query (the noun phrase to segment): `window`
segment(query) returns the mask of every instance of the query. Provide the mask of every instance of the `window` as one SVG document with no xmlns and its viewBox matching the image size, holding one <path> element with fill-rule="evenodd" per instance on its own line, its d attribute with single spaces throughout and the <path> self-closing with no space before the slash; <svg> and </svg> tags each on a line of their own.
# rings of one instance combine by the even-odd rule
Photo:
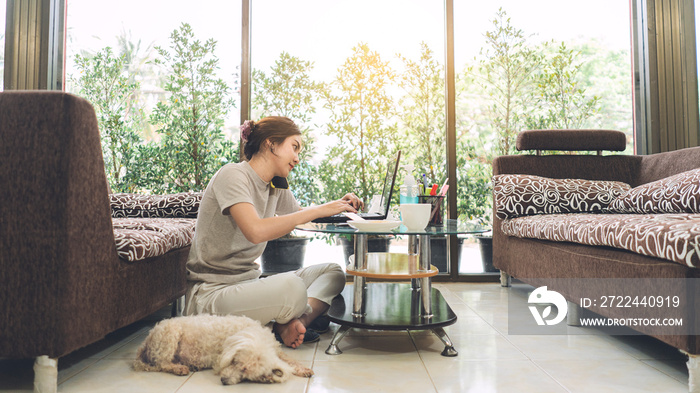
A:
<svg viewBox="0 0 700 393">
<path fill-rule="evenodd" d="M 275 0 L 254 0 L 252 8 L 252 58 L 253 76 L 252 117 L 256 119 L 266 115 L 285 115 L 295 120 L 304 131 L 306 144 L 304 164 L 297 166 L 289 182 L 301 204 L 320 203 L 341 197 L 348 192 L 354 192 L 368 203 L 374 195 L 380 194 L 387 164 L 401 148 L 401 164 L 414 163 L 416 179 L 425 172 L 430 182 L 442 184 L 446 177 L 444 113 L 444 1 L 413 0 L 333 2 L 319 0 L 300 3 Z M 316 241 L 309 244 L 309 253 L 317 252 L 324 257 L 307 257 L 307 260 L 328 261 L 327 253 L 340 248 L 334 246 L 326 250 L 323 242 Z M 406 173 L 402 168 L 397 176 L 393 206 L 398 206 L 398 187 Z M 390 248 L 406 247 L 405 239 L 392 239 Z"/>
<path fill-rule="evenodd" d="M 631 62 L 630 11 L 628 2 L 609 2 L 602 0 L 584 2 L 563 2 L 555 0 L 539 0 L 532 2 L 505 0 L 498 3 L 454 2 L 455 42 L 457 162 L 459 215 L 489 221 L 491 215 L 488 191 L 491 172 L 490 162 L 496 155 L 515 154 L 515 136 L 522 129 L 593 128 L 617 129 L 628 134 L 628 154 L 633 150 L 633 116 Z M 466 263 L 463 255 L 460 273 L 476 273 L 484 271 L 475 258 Z M 462 251 L 478 255 L 474 243 Z"/>
<path fill-rule="evenodd" d="M 331 2 L 314 0 L 301 3 L 278 0 L 251 0 L 252 119 L 268 115 L 286 115 L 296 120 L 305 135 L 304 165 L 298 165 L 289 181 L 302 205 L 325 202 L 352 190 L 367 201 L 380 192 L 385 166 L 396 150 L 402 149 L 402 164 L 415 164 L 414 177 L 441 185 L 447 175 L 444 84 L 445 54 L 445 1 L 436 0 Z M 490 220 L 490 162 L 495 155 L 513 152 L 513 140 L 517 131 L 526 128 L 606 128 L 626 131 L 631 154 L 633 143 L 629 3 L 596 1 L 583 3 L 542 0 L 527 3 L 507 0 L 496 5 L 454 2 L 456 98 L 457 182 L 458 215 L 464 219 Z M 206 171 L 226 161 L 236 161 L 240 104 L 238 89 L 240 57 L 241 3 L 168 1 L 130 2 L 108 9 L 87 0 L 68 0 L 66 65 L 67 91 L 86 93 L 80 72 L 95 71 L 95 58 L 120 59 L 122 86 L 138 86 L 135 92 L 123 88 L 122 113 L 114 118 L 107 102 L 102 120 L 116 119 L 126 126 L 114 133 L 119 149 L 104 151 L 112 190 L 169 192 L 208 180 Z M 181 168 L 159 168 L 143 155 L 171 154 L 183 162 L 180 149 L 161 150 L 167 127 L 178 128 L 159 115 L 159 105 L 175 109 L 179 93 L 164 55 L 173 54 L 171 32 L 185 34 L 183 22 L 191 26 L 192 40 L 216 40 L 215 54 L 217 65 L 211 78 L 226 82 L 231 98 L 221 128 L 222 137 L 204 162 L 192 162 Z M 476 241 L 469 238 L 463 240 L 460 273 L 483 273 Z M 521 74 L 505 76 L 495 56 L 505 48 L 515 57 L 505 60 L 523 63 Z M 499 84 L 509 76 L 521 81 L 510 96 L 499 95 Z M 340 249 L 317 240 L 309 245 L 324 257 Z M 574 87 L 564 93 L 552 89 L 552 80 L 558 79 Z M 175 173 L 198 173 L 201 165 L 205 170 L 196 178 L 176 178 Z M 389 248 L 406 248 L 403 240 L 393 239 Z M 402 168 L 397 177 L 396 195 L 405 172 Z M 511 102 L 503 113 L 498 104 Z M 151 181 L 150 185 L 138 184 L 137 179 Z M 109 13 L 110 19 L 94 18 Z"/>
<path fill-rule="evenodd" d="M 238 127 L 240 101 L 238 89 L 241 47 L 241 1 L 224 2 L 212 0 L 191 1 L 124 1 L 109 6 L 89 0 L 67 0 L 66 90 L 87 98 L 95 107 L 103 137 L 103 150 L 109 183 L 114 192 L 143 192 L 164 193 L 203 189 L 211 176 L 225 162 L 237 159 L 237 137 L 233 137 Z M 197 144 L 188 143 L 190 137 L 198 140 Z"/>
</svg>

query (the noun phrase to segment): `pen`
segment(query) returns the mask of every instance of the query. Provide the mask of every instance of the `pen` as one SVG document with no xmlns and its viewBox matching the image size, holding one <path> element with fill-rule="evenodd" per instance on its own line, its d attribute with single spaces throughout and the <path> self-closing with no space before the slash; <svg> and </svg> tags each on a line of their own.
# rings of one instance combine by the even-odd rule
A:
<svg viewBox="0 0 700 393">
<path fill-rule="evenodd" d="M 427 193 L 427 191 L 429 188 L 428 182 L 427 179 L 425 172 L 422 176 L 423 177 L 423 181 L 424 189 L 425 189 Z"/>
</svg>

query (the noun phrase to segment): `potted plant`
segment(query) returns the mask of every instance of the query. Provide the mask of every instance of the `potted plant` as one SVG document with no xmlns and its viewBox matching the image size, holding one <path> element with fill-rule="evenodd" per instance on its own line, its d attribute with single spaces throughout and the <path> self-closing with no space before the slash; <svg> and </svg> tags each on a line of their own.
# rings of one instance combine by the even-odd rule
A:
<svg viewBox="0 0 700 393">
<path fill-rule="evenodd" d="M 282 237 L 269 241 L 261 257 L 261 266 L 263 273 L 278 273 L 298 270 L 303 267 L 305 258 L 306 246 L 310 239 L 307 237 L 297 236 L 292 232 Z"/>
</svg>

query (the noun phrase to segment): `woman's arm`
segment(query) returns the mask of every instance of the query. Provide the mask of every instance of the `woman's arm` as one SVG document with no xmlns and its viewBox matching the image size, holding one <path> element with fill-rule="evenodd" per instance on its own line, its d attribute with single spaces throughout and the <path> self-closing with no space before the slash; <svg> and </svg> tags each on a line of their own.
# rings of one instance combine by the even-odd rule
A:
<svg viewBox="0 0 700 393">
<path fill-rule="evenodd" d="M 292 231 L 295 227 L 320 217 L 324 217 L 340 213 L 345 211 L 354 212 L 358 211 L 352 206 L 358 202 L 347 197 L 320 205 L 312 206 L 290 214 L 265 218 L 260 218 L 257 213 L 253 205 L 249 203 L 237 203 L 229 208 L 229 213 L 243 233 L 247 240 L 255 244 L 271 240 L 276 239 Z"/>
</svg>

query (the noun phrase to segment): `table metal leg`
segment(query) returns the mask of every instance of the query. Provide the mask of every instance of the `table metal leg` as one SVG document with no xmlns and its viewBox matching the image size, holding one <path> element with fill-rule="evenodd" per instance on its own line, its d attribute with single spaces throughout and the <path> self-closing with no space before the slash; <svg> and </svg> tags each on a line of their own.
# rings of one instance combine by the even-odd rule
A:
<svg viewBox="0 0 700 393">
<path fill-rule="evenodd" d="M 444 343 L 445 347 L 441 354 L 443 356 L 450 357 L 454 357 L 458 355 L 458 353 L 454 347 L 452 342 L 443 328 L 436 328 L 431 331 Z"/>
<path fill-rule="evenodd" d="M 358 317 L 366 316 L 366 306 L 365 302 L 366 286 L 366 277 L 356 276 L 354 278 L 353 309 L 353 316 Z M 367 235 L 361 234 L 353 236 L 355 237 L 354 252 L 354 270 L 367 270 Z"/>
<path fill-rule="evenodd" d="M 432 290 L 431 285 L 431 281 L 429 277 L 419 279 L 421 282 L 421 306 L 422 304 L 421 313 L 421 317 L 425 318 L 429 318 L 433 316 L 432 311 L 432 303 L 431 294 Z"/>
<path fill-rule="evenodd" d="M 343 353 L 338 347 L 339 342 L 342 340 L 347 333 L 349 331 L 350 327 L 346 325 L 341 325 L 334 335 L 332 339 L 330 344 L 326 350 L 325 353 L 329 355 L 338 355 Z"/>
<path fill-rule="evenodd" d="M 419 244 L 417 235 L 408 235 L 408 252 L 409 256 L 419 256 Z M 411 278 L 411 286 L 413 291 L 418 291 L 420 288 L 420 281 L 415 278 Z"/>
<path fill-rule="evenodd" d="M 425 318 L 432 317 L 431 288 L 431 282 L 430 277 L 420 278 L 420 286 L 422 301 L 422 309 L 421 316 Z M 430 263 L 431 259 L 430 248 L 430 235 L 420 235 L 420 244 L 419 269 L 423 271 L 430 270 Z"/>
<path fill-rule="evenodd" d="M 362 317 L 366 315 L 366 302 L 365 304 L 366 292 L 367 290 L 365 277 L 355 276 L 354 279 L 353 304 L 353 310 L 352 315 L 355 317 Z"/>
</svg>

